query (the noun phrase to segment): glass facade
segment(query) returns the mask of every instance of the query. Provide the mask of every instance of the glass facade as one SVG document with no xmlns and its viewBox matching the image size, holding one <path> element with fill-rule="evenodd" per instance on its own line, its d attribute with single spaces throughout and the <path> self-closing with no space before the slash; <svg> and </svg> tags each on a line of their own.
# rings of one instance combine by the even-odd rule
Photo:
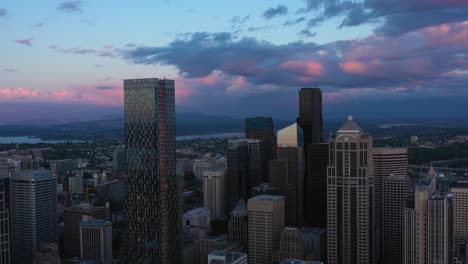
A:
<svg viewBox="0 0 468 264">
<path fill-rule="evenodd" d="M 180 180 L 176 177 L 175 138 L 175 103 L 174 80 L 146 79 L 124 80 L 125 135 L 125 144 L 127 152 L 127 183 L 128 189 L 125 204 L 125 213 L 126 229 L 121 256 L 122 263 L 182 263 L 181 216 L 179 210 L 179 190 Z"/>
</svg>

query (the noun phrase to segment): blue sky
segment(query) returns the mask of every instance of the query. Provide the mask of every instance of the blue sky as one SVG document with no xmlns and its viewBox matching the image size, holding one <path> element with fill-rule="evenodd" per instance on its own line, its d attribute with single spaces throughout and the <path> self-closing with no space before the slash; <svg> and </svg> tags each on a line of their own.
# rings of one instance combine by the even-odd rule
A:
<svg viewBox="0 0 468 264">
<path fill-rule="evenodd" d="M 83 119 L 119 113 L 122 107 L 122 80 L 127 78 L 154 77 L 174 78 L 176 82 L 178 111 L 193 111 L 240 117 L 261 114 L 293 119 L 297 111 L 297 88 L 317 85 L 324 90 L 325 112 L 343 116 L 350 112 L 363 115 L 372 111 L 386 114 L 389 107 L 400 102 L 414 102 L 416 111 L 422 116 L 443 111 L 449 116 L 464 117 L 460 110 L 447 108 L 435 111 L 428 102 L 440 102 L 445 105 L 468 95 L 468 0 L 391 0 L 355 0 L 227 1 L 174 1 L 35 1 L 17 0 L 0 2 L 0 103 L 0 123 L 10 122 L 15 116 L 1 114 L 2 107 L 14 108 L 19 120 L 31 110 L 43 119 L 50 113 L 41 111 L 43 104 L 61 106 L 63 118 L 71 115 L 67 109 L 66 104 L 91 105 L 100 114 L 74 114 L 73 118 Z"/>
</svg>

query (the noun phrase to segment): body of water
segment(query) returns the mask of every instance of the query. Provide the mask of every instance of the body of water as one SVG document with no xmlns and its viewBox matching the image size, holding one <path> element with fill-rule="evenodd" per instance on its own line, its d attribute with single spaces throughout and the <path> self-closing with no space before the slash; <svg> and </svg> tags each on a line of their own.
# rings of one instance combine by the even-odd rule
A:
<svg viewBox="0 0 468 264">
<path fill-rule="evenodd" d="M 77 143 L 85 141 L 75 140 L 42 140 L 41 138 L 24 136 L 18 137 L 0 137 L 0 144 L 31 144 L 46 143 L 53 144 L 69 142 L 75 142 Z M 179 141 L 182 140 L 205 139 L 215 138 L 219 139 L 223 138 L 227 138 L 244 137 L 244 133 L 216 133 L 218 134 L 201 135 L 197 135 L 179 136 L 175 139 Z"/>
</svg>

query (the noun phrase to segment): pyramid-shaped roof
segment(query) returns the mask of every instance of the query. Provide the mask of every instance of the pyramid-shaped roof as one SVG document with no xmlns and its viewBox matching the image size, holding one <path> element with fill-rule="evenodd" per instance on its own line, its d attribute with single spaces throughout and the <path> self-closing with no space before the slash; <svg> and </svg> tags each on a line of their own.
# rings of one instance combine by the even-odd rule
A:
<svg viewBox="0 0 468 264">
<path fill-rule="evenodd" d="M 349 116 L 347 122 L 343 125 L 342 126 L 338 131 L 339 132 L 359 132 L 363 131 L 361 127 L 355 122 L 353 120 L 352 116 Z"/>
</svg>

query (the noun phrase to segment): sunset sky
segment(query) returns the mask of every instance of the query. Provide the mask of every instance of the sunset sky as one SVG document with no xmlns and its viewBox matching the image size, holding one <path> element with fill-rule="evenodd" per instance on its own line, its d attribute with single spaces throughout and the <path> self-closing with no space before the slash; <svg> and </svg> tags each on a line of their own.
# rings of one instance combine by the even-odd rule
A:
<svg viewBox="0 0 468 264">
<path fill-rule="evenodd" d="M 123 101 L 122 80 L 127 78 L 164 77 L 176 80 L 177 110 L 181 112 L 193 112 L 240 117 L 251 115 L 266 115 L 281 118 L 293 118 L 297 111 L 297 88 L 317 86 L 324 90 L 325 113 L 329 115 L 355 114 L 370 118 L 389 117 L 463 118 L 468 111 L 468 0 L 290 0 L 286 1 L 256 0 L 217 1 L 211 0 L 154 0 L 124 1 L 118 0 L 52 1 L 15 0 L 11 1 L 0 1 L 0 123 L 38 119 L 98 119 L 121 113 Z"/>
</svg>

